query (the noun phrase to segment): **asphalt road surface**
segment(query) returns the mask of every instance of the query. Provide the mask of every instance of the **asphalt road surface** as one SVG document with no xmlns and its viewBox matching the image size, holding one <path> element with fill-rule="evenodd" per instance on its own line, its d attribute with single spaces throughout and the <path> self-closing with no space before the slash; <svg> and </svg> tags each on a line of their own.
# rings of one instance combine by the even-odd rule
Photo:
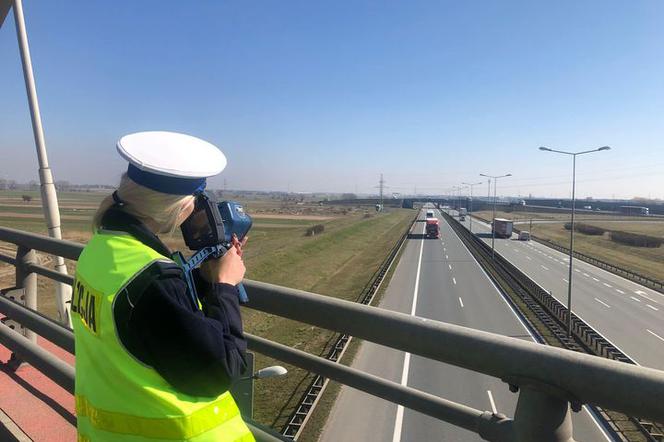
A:
<svg viewBox="0 0 664 442">
<path fill-rule="evenodd" d="M 589 264 L 575 258 L 573 263 L 572 296 L 572 310 L 588 324 L 610 341 L 638 364 L 664 370 L 664 294 L 655 291 Z M 551 292 L 562 304 L 567 305 L 569 263 L 568 256 L 535 241 L 518 241 L 515 234 L 512 239 L 495 239 L 495 249 L 542 287 Z M 486 243 L 491 244 L 490 225 L 473 218 L 472 224 L 473 232 L 479 234 Z M 466 217 L 464 224 L 468 229 L 470 223 L 470 217 Z"/>
<path fill-rule="evenodd" d="M 414 238 L 407 241 L 405 249 L 379 307 L 527 340 L 534 340 L 526 328 L 447 223 L 441 219 L 441 239 Z M 498 379 L 405 353 L 363 341 L 352 367 L 482 410 L 497 411 L 512 417 L 518 396 L 509 392 L 508 386 Z M 321 436 L 321 441 L 480 441 L 480 437 L 473 433 L 347 387 L 343 387 Z M 585 409 L 581 412 L 573 414 L 574 434 L 577 441 L 610 441 Z M 425 223 L 416 223 L 413 233 L 423 233 Z"/>
</svg>

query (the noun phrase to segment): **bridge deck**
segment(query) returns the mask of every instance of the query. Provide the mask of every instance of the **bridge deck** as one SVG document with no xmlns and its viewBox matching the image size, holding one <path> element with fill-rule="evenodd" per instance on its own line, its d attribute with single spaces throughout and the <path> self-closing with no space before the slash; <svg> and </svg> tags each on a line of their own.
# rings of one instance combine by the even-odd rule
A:
<svg viewBox="0 0 664 442">
<path fill-rule="evenodd" d="M 24 363 L 14 372 L 6 365 L 12 353 L 6 348 L 0 345 L 0 440 L 13 440 L 8 436 L 7 431 L 17 427 L 29 440 L 49 442 L 71 441 L 76 440 L 75 413 L 73 396 L 30 365 Z M 72 365 L 74 364 L 74 356 L 61 349 L 43 338 L 38 337 L 38 344 L 45 349 Z M 26 440 L 19 437 L 18 440 Z"/>
</svg>

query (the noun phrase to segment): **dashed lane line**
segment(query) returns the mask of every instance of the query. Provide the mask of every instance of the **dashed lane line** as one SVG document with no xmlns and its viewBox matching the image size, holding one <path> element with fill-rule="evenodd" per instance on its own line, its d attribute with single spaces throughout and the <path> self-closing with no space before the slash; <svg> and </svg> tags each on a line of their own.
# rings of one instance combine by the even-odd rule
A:
<svg viewBox="0 0 664 442">
<path fill-rule="evenodd" d="M 601 304 L 607 307 L 607 308 L 611 308 L 611 306 L 606 303 L 595 297 L 594 299 Z"/>
<path fill-rule="evenodd" d="M 453 276 L 452 280 L 455 285 L 457 284 L 456 280 Z"/>
<path fill-rule="evenodd" d="M 640 290 L 638 290 L 634 292 L 634 293 L 647 299 L 652 302 L 656 303 L 658 301 L 656 301 L 648 296 L 646 293 Z"/>
<path fill-rule="evenodd" d="M 549 270 L 546 266 L 542 265 L 541 266 L 543 269 L 548 271 Z"/>
<path fill-rule="evenodd" d="M 641 300 L 633 296 L 630 296 L 631 299 L 635 301 L 640 303 L 641 301 Z"/>
<path fill-rule="evenodd" d="M 612 288 L 613 286 L 607 283 L 603 283 L 603 285 L 607 287 Z"/>
<path fill-rule="evenodd" d="M 623 294 L 625 294 L 625 292 L 619 289 L 616 289 L 617 292 Z"/>
<path fill-rule="evenodd" d="M 464 305 L 461 297 L 458 298 L 459 300 L 460 305 L 463 309 Z"/>
<path fill-rule="evenodd" d="M 646 304 L 647 307 L 655 311 L 658 311 L 659 309 L 649 304 Z"/>
</svg>

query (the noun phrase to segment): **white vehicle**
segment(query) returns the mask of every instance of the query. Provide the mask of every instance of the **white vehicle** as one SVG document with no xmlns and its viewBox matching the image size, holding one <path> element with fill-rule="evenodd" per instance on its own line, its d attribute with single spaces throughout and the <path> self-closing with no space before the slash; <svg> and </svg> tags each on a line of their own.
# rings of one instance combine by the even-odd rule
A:
<svg viewBox="0 0 664 442">
<path fill-rule="evenodd" d="M 467 209 L 465 208 L 459 208 L 459 216 L 463 216 L 467 215 Z"/>
<path fill-rule="evenodd" d="M 510 238 L 512 234 L 513 228 L 513 224 L 512 220 L 510 220 L 499 218 L 495 218 L 493 226 L 495 237 L 500 238 Z"/>
<path fill-rule="evenodd" d="M 528 241 L 531 239 L 529 231 L 521 231 L 518 236 L 518 240 L 527 241 Z"/>
<path fill-rule="evenodd" d="M 434 218 L 434 212 L 432 210 L 428 210 L 426 213 L 426 217 L 427 219 L 432 218 Z"/>
</svg>

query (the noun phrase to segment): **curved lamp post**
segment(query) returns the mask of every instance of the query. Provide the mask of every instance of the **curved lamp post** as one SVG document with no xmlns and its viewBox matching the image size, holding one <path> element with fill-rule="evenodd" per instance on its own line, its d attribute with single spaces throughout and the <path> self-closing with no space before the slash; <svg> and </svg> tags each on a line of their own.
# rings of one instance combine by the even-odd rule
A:
<svg viewBox="0 0 664 442">
<path fill-rule="evenodd" d="M 610 146 L 604 146 L 596 149 L 577 152 L 570 152 L 557 150 L 545 147 L 539 147 L 539 150 L 563 154 L 572 156 L 573 160 L 572 183 L 572 205 L 570 233 L 569 260 L 568 291 L 568 299 L 567 336 L 571 338 L 571 323 L 572 307 L 571 303 L 572 293 L 572 280 L 573 276 L 572 272 L 573 266 L 574 227 L 575 211 L 575 172 L 576 156 L 596 152 L 610 150 Z"/>
<path fill-rule="evenodd" d="M 472 235 L 472 217 L 473 187 L 474 185 L 478 185 L 482 184 L 482 182 L 470 183 L 463 182 L 462 184 L 468 186 L 470 189 L 470 193 L 469 222 L 469 230 Z"/>
<path fill-rule="evenodd" d="M 504 175 L 498 176 L 493 176 L 484 174 L 480 174 L 480 176 L 483 176 L 493 180 L 494 184 L 493 210 L 492 224 L 491 229 L 492 227 L 492 259 L 496 258 L 495 257 L 495 249 L 494 245 L 495 241 L 495 229 L 496 207 L 496 184 L 498 179 L 500 178 L 512 176 L 513 174 L 509 173 Z"/>
</svg>

